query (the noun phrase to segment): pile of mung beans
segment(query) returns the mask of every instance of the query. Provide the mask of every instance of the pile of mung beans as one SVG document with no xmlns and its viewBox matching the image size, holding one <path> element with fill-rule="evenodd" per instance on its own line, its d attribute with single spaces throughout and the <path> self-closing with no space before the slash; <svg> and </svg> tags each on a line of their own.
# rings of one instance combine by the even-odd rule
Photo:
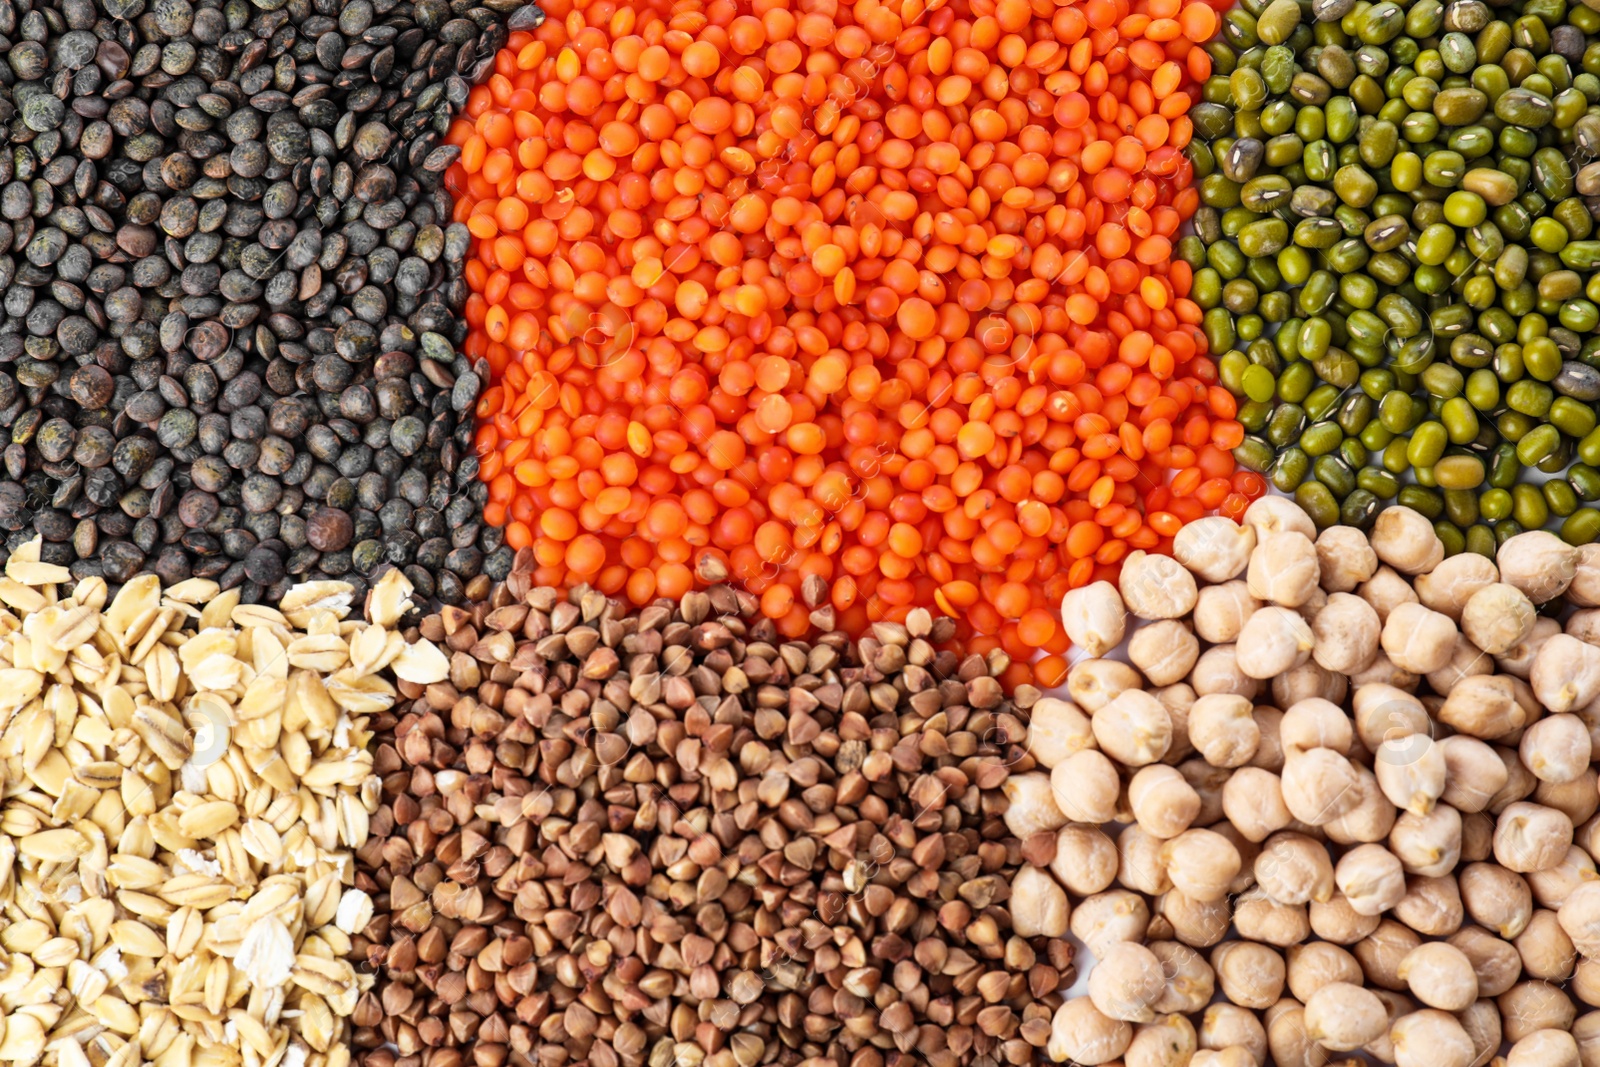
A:
<svg viewBox="0 0 1600 1067">
<path fill-rule="evenodd" d="M 1550 0 L 1494 6 L 1479 0 L 1316 0 L 1247 1 L 1223 17 L 1221 38 L 1210 46 L 1215 69 L 1191 113 L 1201 208 L 1176 254 L 1196 268 L 1192 293 L 1224 384 L 1242 399 L 1239 416 L 1249 433 L 1234 455 L 1298 501 L 1320 528 L 1338 522 L 1368 528 L 1385 502 L 1395 500 L 1429 517 L 1450 554 L 1466 549 L 1485 554 L 1521 530 L 1554 525 L 1574 545 L 1600 537 L 1600 440 L 1595 403 L 1600 398 L 1600 242 L 1594 233 L 1600 178 L 1600 9 Z"/>
</svg>

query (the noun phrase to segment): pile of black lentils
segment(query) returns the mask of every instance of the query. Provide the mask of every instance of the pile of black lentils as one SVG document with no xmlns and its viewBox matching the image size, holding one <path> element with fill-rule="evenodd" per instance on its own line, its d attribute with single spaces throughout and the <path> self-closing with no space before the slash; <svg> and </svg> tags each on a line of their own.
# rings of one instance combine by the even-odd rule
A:
<svg viewBox="0 0 1600 1067">
<path fill-rule="evenodd" d="M 479 596 L 511 570 L 512 552 L 481 518 L 484 490 L 470 446 L 474 405 L 488 369 L 459 355 L 469 237 L 440 181 L 458 150 L 440 142 L 510 31 L 541 22 L 537 6 L 506 0 L 0 0 L 0 445 L 0 525 L 7 548 L 42 535 L 44 558 L 117 584 L 144 571 L 170 581 L 207 576 L 253 600 L 275 600 L 295 581 L 333 577 L 363 586 L 398 565 L 427 598 L 455 601 Z"/>
</svg>

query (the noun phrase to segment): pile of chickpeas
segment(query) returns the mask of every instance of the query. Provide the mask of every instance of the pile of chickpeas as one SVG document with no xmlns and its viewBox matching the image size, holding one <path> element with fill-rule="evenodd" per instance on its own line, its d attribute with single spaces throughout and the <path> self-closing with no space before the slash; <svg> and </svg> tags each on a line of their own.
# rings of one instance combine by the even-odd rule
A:
<svg viewBox="0 0 1600 1067">
<path fill-rule="evenodd" d="M 1006 821 L 1034 863 L 1016 874 L 1010 904 L 1019 934 L 1078 937 L 1093 957 L 1085 994 L 1066 1000 L 1055 1013 L 1047 1051 L 1056 1062 L 1129 1067 L 1312 1067 L 1370 1059 L 1403 1067 L 1593 1067 L 1600 1064 L 1600 844 L 1600 793 L 1591 755 L 1600 743 L 1600 546 L 1573 547 L 1542 531 L 1509 538 L 1495 560 L 1469 553 L 1449 557 L 1426 517 L 1404 506 L 1384 509 L 1368 534 L 1348 526 L 1321 531 L 1287 498 L 1263 498 L 1236 521 L 1202 518 L 1177 534 L 1172 557 L 1131 553 L 1118 587 L 1102 582 L 1069 592 L 1062 603 L 1065 631 L 1089 655 L 1069 672 L 1068 699 L 1042 698 L 1031 711 L 1030 757 L 1008 781 Z"/>
</svg>

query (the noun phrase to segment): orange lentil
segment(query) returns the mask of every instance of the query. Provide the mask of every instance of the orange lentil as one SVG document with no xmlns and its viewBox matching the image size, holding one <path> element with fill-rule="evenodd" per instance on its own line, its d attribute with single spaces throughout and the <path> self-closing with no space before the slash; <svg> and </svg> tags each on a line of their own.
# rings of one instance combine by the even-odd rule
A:
<svg viewBox="0 0 1600 1067">
<path fill-rule="evenodd" d="M 638 604 L 679 595 L 718 572 L 744 584 L 783 634 L 803 631 L 811 608 L 797 599 L 805 575 L 827 576 L 840 625 L 857 629 L 921 605 L 956 618 L 967 651 L 1007 650 L 1045 686 L 1063 680 L 1068 646 L 1054 608 L 1066 589 L 1111 576 L 1131 547 L 1166 548 L 1179 527 L 1211 508 L 1235 516 L 1267 487 L 1230 459 L 1244 433 L 1207 353 L 1187 266 L 1171 258 L 1177 228 L 1195 209 L 1187 113 L 1211 67 L 1200 45 L 1220 27 L 1215 0 L 956 0 L 943 6 L 677 0 L 551 0 L 539 29 L 515 32 L 445 139 L 461 153 L 444 178 L 470 236 L 465 354 L 490 366 L 474 443 L 489 496 L 483 513 L 516 550 L 533 552 L 542 582 L 589 582 Z"/>
</svg>

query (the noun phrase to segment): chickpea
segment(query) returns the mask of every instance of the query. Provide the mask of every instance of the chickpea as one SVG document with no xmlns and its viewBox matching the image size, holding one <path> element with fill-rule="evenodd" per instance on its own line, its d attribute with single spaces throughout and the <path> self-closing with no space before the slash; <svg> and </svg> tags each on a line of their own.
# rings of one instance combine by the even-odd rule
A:
<svg viewBox="0 0 1600 1067">
<path fill-rule="evenodd" d="M 1255 1065 L 1264 1064 L 1267 1050 L 1265 1030 L 1257 1016 L 1245 1008 L 1225 1003 L 1215 1003 L 1206 1008 L 1197 1031 L 1201 1048 L 1216 1051 L 1238 1048 L 1246 1049 Z"/>
<path fill-rule="evenodd" d="M 1117 847 L 1099 827 L 1069 822 L 1057 831 L 1055 854 L 1049 868 L 1070 893 L 1082 897 L 1089 896 L 1109 888 L 1115 881 L 1119 863 Z"/>
<path fill-rule="evenodd" d="M 1313 1041 L 1331 1051 L 1355 1051 L 1375 1040 L 1388 1028 L 1388 1016 L 1381 1001 L 1372 991 L 1351 982 L 1337 981 L 1321 987 L 1311 994 L 1305 1003 L 1304 1021 L 1307 1035 Z"/>
<path fill-rule="evenodd" d="M 1101 823 L 1113 821 L 1116 814 L 1120 783 L 1115 764 L 1104 753 L 1091 749 L 1078 752 L 1056 765 L 1049 778 L 1055 806 L 1063 817 L 1055 826 L 1041 829 L 1054 829 L 1069 821 L 1085 823 Z"/>
<path fill-rule="evenodd" d="M 1163 993 L 1152 1006 L 1157 1012 L 1192 1014 L 1198 1012 L 1213 999 L 1215 984 L 1214 971 L 1202 955 L 1188 945 L 1175 941 L 1153 941 L 1147 946 L 1158 958 L 1164 979 Z"/>
<path fill-rule="evenodd" d="M 1258 611 L 1247 621 L 1235 647 L 1235 656 L 1240 670 L 1250 677 L 1268 679 L 1301 665 L 1309 659 L 1314 643 L 1313 630 L 1300 615 L 1286 608 L 1272 605 Z"/>
<path fill-rule="evenodd" d="M 1160 896 L 1157 906 L 1160 915 L 1171 927 L 1173 937 L 1185 944 L 1196 947 L 1209 947 L 1221 941 L 1227 935 L 1232 917 L 1227 899 L 1222 897 L 1206 901 L 1199 900 L 1175 888 Z"/>
<path fill-rule="evenodd" d="M 1574 975 L 1578 954 L 1570 939 L 1561 928 L 1556 912 L 1541 909 L 1533 912 L 1524 930 L 1514 938 L 1513 942 L 1521 958 L 1524 972 L 1531 978 L 1562 983 Z"/>
<path fill-rule="evenodd" d="M 1352 527 L 1332 526 L 1316 535 L 1315 542 L 1319 563 L 1321 587 L 1329 593 L 1349 593 L 1371 577 L 1378 565 L 1378 559 L 1366 536 Z"/>
<path fill-rule="evenodd" d="M 1242 861 L 1237 848 L 1225 837 L 1211 830 L 1194 828 L 1185 831 L 1168 842 L 1164 850 L 1168 875 L 1175 887 L 1190 897 L 1203 902 L 1221 899 L 1226 896 L 1229 882 L 1239 873 Z"/>
<path fill-rule="evenodd" d="M 1129 612 L 1141 619 L 1152 620 L 1178 618 L 1188 614 L 1196 604 L 1197 586 L 1193 575 L 1172 557 L 1136 550 L 1125 557 L 1119 581 L 1120 594 Z"/>
<path fill-rule="evenodd" d="M 1326 823 L 1320 828 L 1330 841 L 1343 845 L 1378 842 L 1388 837 L 1396 822 L 1396 810 L 1383 794 L 1372 771 L 1358 764 L 1353 764 L 1356 775 L 1354 790 L 1357 802 L 1348 812 Z"/>
<path fill-rule="evenodd" d="M 1590 734 L 1582 719 L 1573 714 L 1556 714 L 1541 719 L 1528 726 L 1523 734 L 1519 748 L 1519 754 L 1523 762 L 1536 777 L 1545 782 L 1562 783 L 1574 781 L 1589 769 L 1591 750 Z"/>
<path fill-rule="evenodd" d="M 1514 680 L 1504 675 L 1464 677 L 1449 693 L 1437 715 L 1439 720 L 1460 733 L 1486 740 L 1495 740 L 1522 726 L 1527 719 L 1518 701 Z"/>
<path fill-rule="evenodd" d="M 1328 602 L 1317 616 L 1311 628 L 1313 639 L 1313 655 L 1316 663 L 1328 671 L 1343 674 L 1366 669 L 1377 656 L 1382 625 L 1376 613 L 1366 601 L 1349 593 L 1335 592 L 1328 597 Z"/>
<path fill-rule="evenodd" d="M 1091 726 L 1100 749 L 1126 767 L 1140 767 L 1159 761 L 1170 746 L 1172 732 L 1170 719 L 1161 703 L 1142 689 L 1130 689 L 1121 693 L 1097 711 L 1092 717 Z"/>
<path fill-rule="evenodd" d="M 1476 1051 L 1470 1038 L 1460 1023 L 1448 1013 L 1437 1009 L 1423 1009 L 1401 1017 L 1390 1028 L 1390 1037 L 1394 1050 L 1396 1067 L 1468 1067 L 1476 1057 Z"/>
<path fill-rule="evenodd" d="M 1569 635 L 1590 644 L 1596 644 L 1600 639 L 1600 609 L 1582 609 L 1572 613 L 1564 623 L 1563 631 Z"/>
<path fill-rule="evenodd" d="M 1386 740 L 1419 735 L 1426 737 L 1432 732 L 1432 721 L 1421 701 L 1411 693 L 1382 683 L 1367 683 L 1356 688 L 1351 699 L 1355 734 L 1368 751 L 1376 751 Z"/>
<path fill-rule="evenodd" d="M 1305 940 L 1311 934 L 1306 906 L 1285 904 L 1273 900 L 1259 887 L 1253 887 L 1237 896 L 1235 903 L 1234 924 L 1239 936 L 1247 940 L 1258 941 L 1285 948 Z"/>
<path fill-rule="evenodd" d="M 1498 571 L 1493 561 L 1473 553 L 1462 553 L 1442 561 L 1428 573 L 1416 575 L 1413 585 L 1420 602 L 1425 606 L 1446 615 L 1459 622 L 1465 605 L 1477 591 L 1498 581 Z"/>
<path fill-rule="evenodd" d="M 1105 659 L 1084 659 L 1074 665 L 1069 672 L 1067 686 L 1070 697 L 1082 710 L 1092 715 L 1123 693 L 1130 690 L 1143 690 L 1143 681 L 1136 670 L 1127 664 L 1118 661 Z"/>
<path fill-rule="evenodd" d="M 1371 665 L 1364 670 L 1355 672 L 1349 676 L 1349 686 L 1356 687 L 1371 683 L 1385 684 L 1409 692 L 1416 690 L 1420 676 L 1399 669 L 1380 648 Z"/>
<path fill-rule="evenodd" d="M 1277 775 L 1261 768 L 1245 767 L 1235 772 L 1224 786 L 1222 796 L 1224 814 L 1228 820 L 1248 841 L 1261 842 L 1274 832 L 1289 825 L 1293 818 L 1283 800 L 1280 781 Z"/>
<path fill-rule="evenodd" d="M 1209 764 L 1219 767 L 1238 767 L 1247 764 L 1256 751 L 1260 740 L 1259 728 L 1253 716 L 1253 707 L 1249 699 L 1222 692 L 1198 697 L 1189 710 L 1188 727 L 1190 742 L 1198 754 Z"/>
<path fill-rule="evenodd" d="M 1288 831 L 1279 831 L 1265 841 L 1253 867 L 1256 883 L 1275 901 L 1282 904 L 1304 904 L 1312 900 L 1329 900 L 1334 890 L 1334 868 L 1325 845 L 1305 835 Z"/>
<path fill-rule="evenodd" d="M 1046 1051 L 1051 1059 L 1059 1063 L 1068 1061 L 1089 1066 L 1107 1064 L 1119 1058 L 1129 1047 L 1133 1034 L 1132 1028 L 1127 1022 L 1109 1018 L 1100 1012 L 1088 996 L 1066 1000 L 1055 1012 Z"/>
<path fill-rule="evenodd" d="M 1354 945 L 1369 936 L 1377 929 L 1380 922 L 1380 917 L 1362 915 L 1354 911 L 1342 893 L 1336 892 L 1330 900 L 1324 903 L 1314 902 L 1308 908 L 1310 929 L 1319 938 L 1334 945 Z"/>
<path fill-rule="evenodd" d="M 1531 891 L 1526 881 L 1516 873 L 1492 863 L 1476 862 L 1467 865 L 1460 873 L 1458 884 L 1463 905 L 1475 922 L 1507 939 L 1514 938 L 1524 930 L 1533 912 Z"/>
<path fill-rule="evenodd" d="M 1386 739 L 1375 754 L 1374 768 L 1380 787 L 1388 799 L 1406 812 L 1421 816 L 1430 813 L 1445 787 L 1447 770 L 1443 751 L 1424 734 Z"/>
<path fill-rule="evenodd" d="M 1251 1050 L 1243 1046 L 1230 1046 L 1222 1049 L 1198 1049 L 1190 1060 L 1189 1067 L 1260 1067 L 1260 1062 L 1256 1059 Z"/>
<path fill-rule="evenodd" d="M 1185 1067 L 1190 1061 L 1197 1047 L 1197 1036 L 1193 1025 L 1182 1014 L 1157 1015 L 1153 1021 L 1135 1027 L 1133 1038 L 1124 1055 L 1125 1067 Z"/>
<path fill-rule="evenodd" d="M 1577 607 L 1584 608 L 1600 607 L 1600 544 L 1590 544 L 1578 547 L 1578 555 L 1573 578 L 1566 591 L 1567 601 Z"/>
<path fill-rule="evenodd" d="M 1497 998 L 1506 1039 L 1514 1043 L 1537 1030 L 1549 1028 L 1569 1031 L 1576 1016 L 1576 1010 L 1570 999 L 1558 985 L 1538 980 L 1527 980 L 1518 983 Z"/>
<path fill-rule="evenodd" d="M 1172 738 L 1167 752 L 1163 757 L 1163 762 L 1175 765 L 1192 755 L 1194 751 L 1188 737 L 1188 721 L 1190 709 L 1197 699 L 1195 692 L 1186 682 L 1180 682 L 1149 691 L 1167 711 L 1172 728 Z"/>
<path fill-rule="evenodd" d="M 1359 985 L 1364 981 L 1360 966 L 1353 954 L 1338 945 L 1325 942 L 1311 942 L 1287 948 L 1286 980 L 1292 996 L 1306 1001 L 1316 990 L 1334 982 L 1343 982 Z"/>
<path fill-rule="evenodd" d="M 1327 601 L 1327 594 L 1318 586 L 1312 589 L 1306 601 L 1299 605 L 1295 606 L 1293 610 L 1307 623 L 1311 623 L 1326 605 Z"/>
<path fill-rule="evenodd" d="M 1174 558 L 1192 572 L 1209 583 L 1226 582 L 1242 573 L 1257 542 L 1256 527 L 1239 524 L 1224 516 L 1202 518 L 1186 524 L 1174 537 L 1172 552 Z"/>
<path fill-rule="evenodd" d="M 1521 959 L 1514 946 L 1478 926 L 1467 926 L 1448 937 L 1448 943 L 1463 952 L 1472 964 L 1481 997 L 1497 997 L 1511 988 L 1521 975 Z"/>
<path fill-rule="evenodd" d="M 1378 844 L 1363 844 L 1343 854 L 1335 869 L 1335 884 L 1349 902 L 1351 908 L 1363 915 L 1379 915 L 1393 907 L 1405 895 L 1405 873 L 1400 860 L 1392 853 Z"/>
<path fill-rule="evenodd" d="M 1497 1054 L 1502 1044 L 1502 1028 L 1498 1009 L 1492 999 L 1481 998 L 1468 1008 L 1454 1014 L 1472 1041 L 1475 1052 L 1475 1057 L 1471 1067 L 1485 1067 Z"/>
<path fill-rule="evenodd" d="M 1380 565 L 1373 575 L 1356 590 L 1357 595 L 1372 606 L 1382 621 L 1386 622 L 1389 615 L 1395 608 L 1405 603 L 1417 604 L 1419 600 L 1410 582 L 1391 567 Z"/>
<path fill-rule="evenodd" d="M 1131 1022 L 1150 1022 L 1156 1014 L 1150 1007 L 1162 994 L 1164 983 L 1159 961 L 1149 949 L 1135 942 L 1122 941 L 1110 944 L 1089 972 L 1087 986 L 1089 997 L 1099 1011 L 1110 1018 Z"/>
<path fill-rule="evenodd" d="M 1402 990 L 1406 988 L 1404 981 L 1398 977 L 1399 962 L 1422 941 L 1413 930 L 1392 919 L 1382 919 L 1372 933 L 1353 945 L 1352 951 L 1360 963 L 1369 984 L 1391 990 Z"/>
<path fill-rule="evenodd" d="M 1587 958 L 1600 958 L 1600 879 L 1582 882 L 1571 890 L 1558 909 L 1558 918 L 1561 926 L 1573 943 L 1578 952 Z"/>
<path fill-rule="evenodd" d="M 1244 892 L 1255 885 L 1254 864 L 1260 852 L 1261 845 L 1244 837 L 1237 828 L 1223 820 L 1215 824 L 1210 828 L 1230 841 L 1240 856 L 1241 862 L 1240 872 L 1229 882 L 1228 893 L 1232 895 Z"/>
<path fill-rule="evenodd" d="M 1299 1001 L 1286 997 L 1267 1009 L 1263 1016 L 1267 1037 L 1270 1061 L 1280 1067 L 1322 1067 L 1327 1061 L 1326 1052 L 1305 1034 L 1303 1007 Z"/>
<path fill-rule="evenodd" d="M 1287 759 L 1315 749 L 1328 749 L 1342 755 L 1350 752 L 1354 737 L 1353 723 L 1342 709 L 1329 701 L 1312 698 L 1292 705 L 1284 714 L 1279 726 L 1279 738 Z"/>
<path fill-rule="evenodd" d="M 1438 806 L 1424 816 L 1408 812 L 1397 817 L 1389 836 L 1389 848 L 1409 874 L 1437 877 L 1452 871 L 1459 860 L 1461 844 L 1462 824 L 1459 813 L 1447 806 Z"/>
<path fill-rule="evenodd" d="M 1116 882 L 1126 888 L 1153 896 L 1166 892 L 1172 887 L 1167 875 L 1163 853 L 1164 839 L 1153 836 L 1136 823 L 1122 829 L 1118 835 L 1116 849 L 1118 862 Z"/>
<path fill-rule="evenodd" d="M 1068 931 L 1069 905 L 1066 893 L 1050 875 L 1036 867 L 1024 863 L 1013 878 L 1009 903 L 1014 932 L 1020 937 L 1064 937 Z"/>
<path fill-rule="evenodd" d="M 1575 826 L 1584 823 L 1600 809 L 1600 779 L 1594 767 L 1587 768 L 1573 781 L 1565 783 L 1539 782 L 1531 797 L 1535 802 L 1560 810 Z"/>
<path fill-rule="evenodd" d="M 1527 1035 L 1513 1045 L 1506 1058 L 1506 1067 L 1581 1067 L 1581 1059 L 1577 1042 L 1569 1032 L 1553 1029 L 1543 1029 Z"/>
<path fill-rule="evenodd" d="M 1251 596 L 1246 583 L 1240 579 L 1218 585 L 1204 587 L 1199 590 L 1192 620 L 1197 635 L 1208 643 L 1223 644 L 1235 642 L 1247 619 L 1263 606 L 1261 601 Z"/>
<path fill-rule="evenodd" d="M 1150 919 L 1149 909 L 1143 897 L 1125 890 L 1113 889 L 1087 897 L 1072 910 L 1069 922 L 1070 933 L 1083 943 L 1097 957 L 1102 955 L 1107 945 L 1118 941 L 1138 941 L 1144 938 Z"/>
<path fill-rule="evenodd" d="M 1436 744 L 1445 757 L 1446 771 L 1445 789 L 1440 798 L 1443 802 L 1464 813 L 1475 813 L 1485 809 L 1490 799 L 1505 783 L 1508 777 L 1505 767 L 1491 746 L 1473 737 L 1462 734 L 1445 738 Z"/>
<path fill-rule="evenodd" d="M 1406 993 L 1394 990 L 1374 989 L 1373 991 L 1384 1004 L 1389 1021 L 1389 1030 L 1366 1047 L 1364 1051 L 1374 1059 L 1382 1063 L 1393 1063 L 1395 1056 L 1391 1034 L 1394 1023 L 1406 1015 L 1419 1009 L 1417 1003 Z"/>
<path fill-rule="evenodd" d="M 1246 941 L 1228 941 L 1213 948 L 1210 960 L 1224 995 L 1231 1002 L 1242 1007 L 1263 1010 L 1279 1000 L 1284 987 L 1286 970 L 1283 957 L 1271 947 Z"/>
<path fill-rule="evenodd" d="M 1462 828 L 1461 841 L 1461 859 L 1468 862 L 1482 862 L 1492 858 L 1492 844 L 1494 828 L 1494 819 L 1484 811 L 1461 815 Z"/>
<path fill-rule="evenodd" d="M 1321 826 L 1353 810 L 1362 798 L 1358 788 L 1359 776 L 1348 758 L 1329 748 L 1314 748 L 1287 758 L 1281 778 L 1282 798 L 1293 817 L 1309 825 Z"/>
<path fill-rule="evenodd" d="M 1597 876 L 1595 863 L 1586 849 L 1575 843 L 1567 852 L 1562 861 L 1554 866 L 1538 872 L 1530 872 L 1524 876 L 1536 901 L 1543 907 L 1557 910 L 1575 888 L 1585 882 L 1595 880 Z"/>
<path fill-rule="evenodd" d="M 1471 962 L 1463 952 L 1445 942 L 1427 942 L 1410 951 L 1400 964 L 1396 975 L 1406 983 L 1412 995 L 1427 1006 L 1453 1012 L 1463 1010 L 1477 999 L 1478 991 L 1476 976 Z"/>
<path fill-rule="evenodd" d="M 1130 660 L 1152 686 L 1163 686 L 1180 682 L 1187 676 L 1199 657 L 1199 641 L 1186 625 L 1178 620 L 1162 620 L 1137 629 L 1127 645 Z"/>
<path fill-rule="evenodd" d="M 1012 833 L 1021 838 L 1025 838 L 1035 833 L 1055 830 L 1068 821 L 1053 799 L 1050 776 L 1036 772 L 1009 775 L 1001 789 L 1009 803 L 1004 815 L 1005 823 Z"/>
<path fill-rule="evenodd" d="M 1250 595 L 1256 599 L 1293 608 L 1306 603 L 1318 587 L 1319 565 L 1315 548 L 1309 537 L 1300 532 L 1287 531 L 1265 535 L 1251 554 L 1246 577 Z"/>
<path fill-rule="evenodd" d="M 1496 657 L 1496 664 L 1500 671 L 1525 680 L 1530 677 L 1532 665 L 1544 643 L 1551 637 L 1563 631 L 1560 623 L 1554 619 L 1540 616 L 1535 621 L 1530 635 L 1521 643 L 1506 653 Z"/>
<path fill-rule="evenodd" d="M 1089 717 L 1069 701 L 1047 696 L 1038 699 L 1030 710 L 1031 719 L 1028 730 L 1028 751 L 1040 765 L 1048 769 L 1080 750 L 1096 747 Z"/>
<path fill-rule="evenodd" d="M 1406 895 L 1391 909 L 1394 917 L 1425 936 L 1441 937 L 1452 933 L 1459 928 L 1465 917 L 1465 910 L 1461 900 L 1457 881 L 1449 875 L 1434 877 L 1414 875 L 1408 877 Z"/>
<path fill-rule="evenodd" d="M 1404 603 L 1395 607 L 1385 620 L 1381 636 L 1382 647 L 1393 663 L 1406 670 L 1419 674 L 1426 674 L 1444 667 L 1452 656 L 1457 635 L 1456 625 L 1446 616 L 1414 603 Z"/>
<path fill-rule="evenodd" d="M 1197 826 L 1209 826 L 1219 821 L 1222 815 L 1222 791 L 1230 775 L 1226 769 L 1213 767 L 1201 759 L 1191 759 L 1178 764 L 1178 769 L 1201 799 L 1201 811 L 1194 821 Z"/>
<path fill-rule="evenodd" d="M 1536 788 L 1538 781 L 1522 762 L 1516 749 L 1496 745 L 1495 749 L 1507 774 L 1507 783 L 1491 799 L 1487 810 L 1496 816 L 1507 807 L 1532 795 Z"/>
<path fill-rule="evenodd" d="M 1125 634 L 1126 609 L 1116 586 L 1106 581 L 1098 581 L 1081 588 L 1070 590 L 1063 598 L 1061 608 L 1063 628 L 1074 647 L 1081 648 L 1088 656 L 1098 658 L 1121 643 Z"/>
<path fill-rule="evenodd" d="M 1474 593 L 1462 610 L 1460 619 L 1462 632 L 1479 648 L 1491 655 L 1502 655 L 1512 650 L 1531 634 L 1536 615 L 1533 603 L 1517 587 L 1504 583 L 1495 583 L 1484 586 Z"/>
<path fill-rule="evenodd" d="M 1468 677 L 1491 675 L 1495 673 L 1495 662 L 1492 657 L 1482 651 L 1463 635 L 1457 635 L 1449 661 L 1442 667 L 1426 675 L 1426 680 L 1436 695 L 1447 696 L 1459 682 Z"/>
<path fill-rule="evenodd" d="M 1574 996 L 1583 1004 L 1592 1007 L 1600 1003 L 1600 960 L 1592 960 L 1580 957 L 1576 957 L 1572 978 L 1568 984 Z M 1580 1018 L 1579 1025 L 1584 1022 Z"/>
<path fill-rule="evenodd" d="M 1579 552 L 1548 531 L 1528 531 L 1511 537 L 1500 546 L 1497 556 L 1502 581 L 1517 587 L 1535 604 L 1542 604 L 1562 594 L 1575 578 Z"/>
<path fill-rule="evenodd" d="M 1263 496 L 1252 503 L 1244 513 L 1243 522 L 1256 530 L 1259 539 L 1284 530 L 1298 531 L 1310 539 L 1316 536 L 1315 524 L 1300 506 L 1289 498 Z"/>
<path fill-rule="evenodd" d="M 1418 575 L 1432 571 L 1444 559 L 1444 548 L 1434 531 L 1432 524 L 1425 516 L 1411 508 L 1395 505 L 1381 509 L 1369 535 L 1371 546 L 1380 561 L 1403 574 Z"/>
<path fill-rule="evenodd" d="M 1251 757 L 1248 766 L 1270 771 L 1276 774 L 1281 771 L 1285 760 L 1281 736 L 1283 713 L 1273 706 L 1257 705 L 1253 710 L 1252 717 L 1256 724 L 1260 737 L 1255 754 Z M 1304 699 L 1325 699 L 1309 697 Z"/>
<path fill-rule="evenodd" d="M 1590 1012 L 1576 1020 L 1570 1032 L 1579 1046 L 1581 1067 L 1597 1067 L 1600 1063 L 1600 1013 Z"/>
<path fill-rule="evenodd" d="M 1128 783 L 1128 800 L 1138 825 L 1153 836 L 1162 839 L 1174 838 L 1188 829 L 1199 812 L 1201 804 L 1199 795 L 1177 770 L 1169 766 L 1158 764 L 1141 768 Z"/>
<path fill-rule="evenodd" d="M 1345 675 L 1327 670 L 1313 660 L 1273 678 L 1270 683 L 1271 695 L 1274 703 L 1280 706 L 1291 706 L 1303 699 L 1320 698 L 1339 703 L 1344 700 L 1348 692 L 1348 680 Z"/>
<path fill-rule="evenodd" d="M 1559 811 L 1536 804 L 1520 801 L 1510 805 L 1498 815 L 1494 840 L 1495 859 L 1509 870 L 1521 872 L 1542 870 L 1560 863 L 1572 842 L 1573 826 L 1566 816 Z"/>
<path fill-rule="evenodd" d="M 1201 654 L 1190 676 L 1190 682 L 1197 694 L 1202 696 L 1220 693 L 1229 693 L 1253 700 L 1260 690 L 1260 681 L 1242 672 L 1237 662 L 1235 644 L 1220 644 L 1212 647 Z"/>
</svg>

